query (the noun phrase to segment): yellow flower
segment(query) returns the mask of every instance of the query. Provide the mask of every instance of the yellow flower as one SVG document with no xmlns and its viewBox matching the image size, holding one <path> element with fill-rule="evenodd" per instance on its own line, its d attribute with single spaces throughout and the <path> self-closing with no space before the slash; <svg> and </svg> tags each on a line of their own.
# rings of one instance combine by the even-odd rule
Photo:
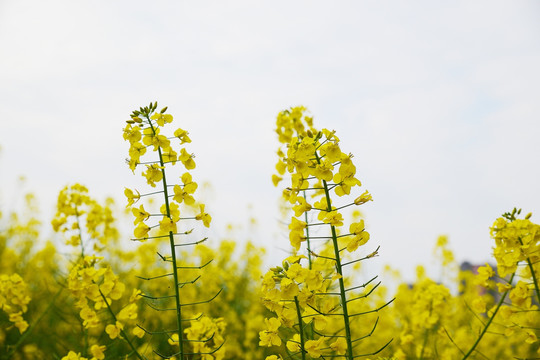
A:
<svg viewBox="0 0 540 360">
<path fill-rule="evenodd" d="M 69 351 L 68 355 L 65 356 L 61 359 L 64 360 L 88 360 L 84 357 L 82 357 L 81 358 L 80 353 L 76 353 L 73 351 Z"/>
<path fill-rule="evenodd" d="M 93 356 L 93 359 L 101 360 L 105 359 L 105 356 L 104 351 L 106 350 L 106 346 L 93 345 L 90 350 Z"/>
<path fill-rule="evenodd" d="M 529 294 L 529 290 L 526 283 L 520 280 L 516 285 L 514 289 L 510 291 L 509 297 L 512 302 L 512 304 L 519 307 L 523 306 L 527 308 L 530 306 L 531 300 Z"/>
<path fill-rule="evenodd" d="M 324 221 L 324 222 L 333 226 L 339 226 L 343 225 L 343 215 L 334 210 L 327 213 L 326 212 L 326 216 L 321 220 Z"/>
<path fill-rule="evenodd" d="M 354 200 L 354 204 L 356 205 L 360 205 L 373 200 L 372 195 L 367 191 L 364 192 L 364 193 Z"/>
<path fill-rule="evenodd" d="M 138 308 L 136 304 L 135 303 L 131 303 L 122 309 L 118 314 L 118 319 L 123 320 L 131 320 L 136 319 L 138 314 L 137 315 Z"/>
<path fill-rule="evenodd" d="M 151 229 L 149 226 L 141 222 L 134 230 L 134 236 L 139 239 L 146 238 L 148 233 Z"/>
<path fill-rule="evenodd" d="M 133 203 L 138 201 L 140 199 L 140 195 L 138 191 L 136 190 L 135 189 L 136 195 L 131 189 L 125 188 L 124 193 L 128 200 L 128 203 L 126 207 L 129 207 L 134 204 Z"/>
<path fill-rule="evenodd" d="M 318 358 L 320 357 L 322 353 L 322 349 L 324 345 L 324 338 L 322 337 L 317 340 L 310 340 L 306 341 L 305 345 L 305 349 L 311 358 Z"/>
<path fill-rule="evenodd" d="M 177 231 L 177 224 L 170 218 L 166 216 L 164 216 L 162 220 L 160 222 L 160 230 L 164 233 L 170 233 L 168 232 L 176 233 Z"/>
<path fill-rule="evenodd" d="M 211 216 L 207 213 L 203 210 L 205 210 L 205 206 L 204 204 L 200 204 L 200 212 L 195 218 L 202 221 L 205 227 L 209 227 L 211 220 Z"/>
<path fill-rule="evenodd" d="M 300 351 L 301 350 L 300 343 L 301 339 L 299 334 L 294 334 L 292 340 L 287 341 L 286 348 L 293 353 L 296 353 Z"/>
<path fill-rule="evenodd" d="M 121 330 L 123 330 L 123 324 L 118 321 L 117 321 L 115 325 L 111 324 L 107 325 L 105 330 L 108 335 L 109 335 L 111 339 L 114 339 L 120 336 Z"/>
<path fill-rule="evenodd" d="M 261 346 L 268 346 L 266 347 L 275 346 L 280 346 L 282 342 L 278 334 L 278 330 L 282 323 L 276 318 L 271 318 L 269 319 L 265 319 L 267 330 L 259 332 L 260 341 L 259 344 Z"/>
<path fill-rule="evenodd" d="M 174 132 L 174 136 L 181 140 L 181 144 L 187 143 L 191 143 L 191 140 L 188 135 L 189 133 L 186 131 L 180 128 L 179 128 Z"/>
<path fill-rule="evenodd" d="M 133 215 L 135 216 L 134 225 L 136 225 L 141 222 L 146 220 L 150 217 L 150 213 L 146 212 L 142 203 L 141 206 L 138 208 L 133 208 L 132 211 Z"/>
<path fill-rule="evenodd" d="M 347 347 L 347 343 L 345 338 L 341 337 L 334 342 L 330 344 L 330 348 L 339 355 L 343 355 L 346 353 Z"/>
<path fill-rule="evenodd" d="M 472 301 L 471 306 L 474 311 L 478 313 L 482 313 L 486 312 L 486 303 L 484 299 L 479 297 L 480 298 L 476 298 Z"/>
<path fill-rule="evenodd" d="M 166 124 L 164 123 L 171 123 L 173 120 L 173 116 L 169 114 L 167 114 L 156 113 L 150 117 L 152 120 L 156 120 L 157 124 L 162 127 Z"/>
<path fill-rule="evenodd" d="M 180 153 L 179 159 L 184 165 L 187 170 L 195 169 L 196 165 L 193 159 L 193 155 L 188 153 L 187 152 L 183 147 L 181 150 L 181 155 Z"/>
<path fill-rule="evenodd" d="M 347 251 L 351 252 L 355 251 L 358 247 L 364 245 L 369 240 L 370 236 L 369 232 L 364 231 L 356 235 L 348 242 L 347 247 Z"/>
<path fill-rule="evenodd" d="M 527 336 L 525 342 L 529 344 L 532 344 L 538 341 L 537 335 L 536 335 L 534 331 L 529 329 L 530 330 L 526 330 Z"/>
<path fill-rule="evenodd" d="M 147 169 L 146 171 L 141 174 L 146 177 L 147 181 L 147 183 L 153 187 L 157 186 L 156 185 L 155 183 L 162 180 L 163 178 L 163 174 L 162 169 L 164 168 L 155 164 L 150 164 L 152 165 L 146 165 Z"/>
<path fill-rule="evenodd" d="M 132 331 L 133 335 L 137 337 L 141 338 L 145 335 L 145 331 L 141 328 L 139 326 L 135 326 Z"/>
<path fill-rule="evenodd" d="M 171 345 L 179 345 L 179 338 L 178 333 L 173 333 L 169 339 L 168 338 L 168 343 Z"/>
</svg>

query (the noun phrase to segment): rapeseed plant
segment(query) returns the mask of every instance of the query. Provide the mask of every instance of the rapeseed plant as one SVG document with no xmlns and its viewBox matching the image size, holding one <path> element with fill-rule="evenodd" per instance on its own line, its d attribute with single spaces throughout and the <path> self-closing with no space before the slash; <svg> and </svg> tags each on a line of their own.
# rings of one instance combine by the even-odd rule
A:
<svg viewBox="0 0 540 360">
<path fill-rule="evenodd" d="M 363 335 L 353 333 L 353 322 L 357 317 L 379 311 L 392 301 L 383 304 L 378 308 L 355 313 L 350 311 L 351 304 L 366 298 L 379 284 L 368 287 L 375 278 L 363 285 L 356 286 L 345 278 L 345 268 L 359 262 L 376 256 L 378 249 L 365 254 L 363 258 L 344 262 L 346 252 L 353 253 L 370 239 L 363 220 L 349 224 L 348 230 L 343 233 L 344 221 L 342 209 L 363 204 L 373 199 L 367 191 L 337 208 L 335 197 L 345 197 L 351 195 L 351 189 L 362 184 L 356 177 L 356 168 L 352 161 L 352 155 L 343 153 L 339 145 L 339 139 L 334 132 L 326 129 L 319 131 L 314 128 L 312 118 L 305 115 L 305 108 L 297 107 L 279 113 L 277 120 L 277 132 L 279 140 L 284 146 L 278 150 L 279 161 L 276 166 L 278 173 L 271 178 L 277 186 L 286 172 L 290 173 L 290 185 L 284 191 L 284 197 L 291 205 L 295 216 L 291 217 L 289 237 L 294 254 L 284 260 L 282 266 L 274 268 L 264 276 L 262 287 L 263 302 L 277 317 L 266 319 L 266 329 L 260 332 L 260 346 L 282 346 L 279 329 L 283 328 L 287 355 L 292 358 L 342 357 L 349 360 L 359 356 L 373 355 L 385 348 L 389 342 L 377 350 L 363 354 L 358 351 L 360 340 L 371 335 L 374 329 Z M 328 232 L 322 236 L 314 236 L 309 229 L 316 228 L 326 228 Z M 322 243 L 316 252 L 313 246 L 314 239 Z M 307 255 L 298 253 L 305 241 Z M 308 212 L 317 218 L 317 222 L 310 222 Z M 363 288 L 366 292 L 356 295 L 354 291 Z M 301 264 L 304 258 L 308 261 L 307 267 Z"/>
<path fill-rule="evenodd" d="M 174 312 L 176 321 L 172 328 L 162 329 L 152 329 L 140 326 L 149 336 L 166 336 L 171 347 L 166 353 L 159 349 L 153 349 L 154 353 L 163 358 L 177 357 L 182 360 L 197 355 L 207 358 L 221 359 L 224 355 L 224 341 L 222 335 L 225 325 L 221 318 L 213 320 L 200 313 L 195 313 L 189 309 L 201 303 L 210 302 L 218 296 L 221 289 L 208 299 L 186 302 L 181 294 L 181 290 L 194 284 L 199 280 L 200 276 L 189 277 L 192 270 L 206 268 L 212 260 L 197 265 L 183 264 L 178 255 L 179 248 L 201 244 L 207 238 L 190 241 L 180 241 L 192 232 L 194 228 L 179 229 L 179 225 L 200 220 L 206 228 L 210 226 L 211 217 L 205 210 L 205 205 L 201 203 L 196 204 L 194 194 L 198 186 L 189 172 L 196 166 L 193 156 L 182 146 L 177 153 L 170 140 L 180 141 L 180 145 L 192 142 L 187 131 L 180 128 L 174 131 L 174 136 L 168 138 L 160 132 L 173 120 L 172 115 L 165 113 L 167 107 L 156 113 L 157 103 L 152 104 L 133 112 L 124 129 L 124 137 L 130 144 L 128 163 L 133 173 L 139 167 L 143 167 L 141 174 L 146 180 L 147 184 L 154 188 L 160 183 L 159 190 L 141 194 L 136 190 L 126 189 L 125 193 L 135 218 L 134 240 L 139 241 L 156 240 L 168 240 L 167 255 L 155 252 L 161 261 L 170 265 L 170 271 L 154 276 L 139 276 L 143 280 L 154 281 L 165 278 L 169 280 L 168 288 L 172 288 L 173 293 L 164 292 L 152 293 L 146 291 L 140 295 L 147 300 L 146 304 L 158 312 Z M 180 162 L 187 171 L 180 176 L 181 183 L 171 185 L 166 172 Z M 142 203 L 138 208 L 133 205 L 143 197 L 150 197 L 157 202 L 156 195 L 161 197 L 158 211 L 148 212 Z M 149 148 L 155 153 L 154 157 L 144 163 L 140 161 Z M 191 216 L 183 215 L 192 212 L 194 206 L 199 210 Z"/>
</svg>

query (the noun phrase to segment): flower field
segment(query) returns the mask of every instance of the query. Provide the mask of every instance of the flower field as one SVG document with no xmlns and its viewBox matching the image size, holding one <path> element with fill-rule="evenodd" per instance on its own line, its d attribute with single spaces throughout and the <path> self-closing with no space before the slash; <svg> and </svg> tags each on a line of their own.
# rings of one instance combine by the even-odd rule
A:
<svg viewBox="0 0 540 360">
<path fill-rule="evenodd" d="M 434 252 L 446 282 L 432 280 L 419 265 L 414 282 L 404 282 L 392 268 L 385 270 L 394 277 L 395 292 L 379 279 L 381 274 L 369 274 L 363 265 L 375 257 L 385 258 L 366 228 L 360 209 L 374 200 L 356 176 L 355 160 L 334 131 L 316 126 L 304 107 L 291 108 L 277 114 L 276 132 L 279 145 L 272 182 L 282 191 L 282 201 L 288 227 L 288 255 L 265 270 L 265 249 L 250 243 L 240 248 L 234 240 L 208 239 L 201 234 L 212 225 L 212 216 L 200 200 L 201 189 L 191 171 L 198 165 L 188 147 L 193 140 L 165 108 L 159 110 L 155 102 L 132 112 L 117 140 L 126 142 L 127 166 L 133 171 L 135 183 L 142 178 L 143 188 L 126 183 L 123 204 L 129 212 L 131 228 L 129 234 L 122 233 L 117 221 L 122 216 L 112 198 L 100 203 L 83 184 L 67 185 L 58 195 L 56 214 L 47 226 L 57 235 L 47 243 L 35 242 L 40 236 L 33 195 L 27 195 L 24 210 L 0 215 L 0 359 L 176 359 L 180 360 L 263 359 L 540 359 L 540 226 L 530 221 L 531 216 L 515 208 L 495 219 L 490 229 L 493 251 L 490 264 L 467 268 L 458 266 L 444 236 L 437 240 Z"/>
</svg>

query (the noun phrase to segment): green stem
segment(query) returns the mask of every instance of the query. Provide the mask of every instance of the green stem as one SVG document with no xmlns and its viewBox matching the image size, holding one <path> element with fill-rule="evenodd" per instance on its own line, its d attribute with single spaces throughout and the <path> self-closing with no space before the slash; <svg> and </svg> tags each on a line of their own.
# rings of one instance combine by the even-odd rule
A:
<svg viewBox="0 0 540 360">
<path fill-rule="evenodd" d="M 344 323 L 346 336 L 347 346 L 347 359 L 352 360 L 353 358 L 352 337 L 349 320 L 345 287 L 339 249 L 338 238 L 335 227 L 331 225 L 332 240 L 333 244 L 336 262 L 336 272 L 341 276 L 339 277 L 340 297 L 342 306 Z M 327 211 L 330 212 L 332 211 L 331 200 L 327 182 L 323 179 L 323 185 L 326 198 L 327 202 Z M 317 153 L 315 153 L 316 159 L 320 164 L 320 159 Z"/>
<path fill-rule="evenodd" d="M 426 346 L 428 341 L 429 335 L 429 329 L 426 329 L 424 336 L 422 348 L 421 352 L 420 359 L 421 360 L 424 358 L 424 354 Z M 430 303 L 429 315 L 430 317 L 433 310 L 433 308 L 432 303 Z"/>
<path fill-rule="evenodd" d="M 183 335 L 183 329 L 180 298 L 179 287 L 179 281 L 175 245 L 173 232 L 169 232 L 169 240 L 171 252 L 171 259 L 173 274 L 175 293 L 176 311 L 179 345 L 179 350 L 180 360 L 184 360 Z M 161 147 L 158 147 L 158 151 L 162 174 L 162 179 L 167 216 L 171 219 L 168 195 L 168 190 L 164 165 L 161 149 Z M 155 136 L 155 129 L 150 120 L 148 114 L 146 117 L 150 126 Z"/>
<path fill-rule="evenodd" d="M 310 271 L 312 268 L 312 258 L 311 247 L 309 230 L 309 226 L 306 226 L 305 231 L 306 235 L 306 239 L 308 256 L 308 264 Z M 308 336 L 311 341 L 314 337 L 314 326 L 313 322 L 310 322 L 309 327 L 310 331 Z M 307 212 L 304 212 L 304 217 L 306 225 L 307 224 L 309 223 L 308 218 Z M 303 196 L 306 202 L 307 202 L 306 190 L 303 191 Z"/>
<path fill-rule="evenodd" d="M 540 290 L 538 282 L 534 268 L 530 259 L 530 257 L 527 257 L 527 262 L 533 281 L 538 302 L 540 303 Z M 519 243 L 520 241 L 521 246 L 523 246 L 522 238 L 518 237 Z"/>
<path fill-rule="evenodd" d="M 305 342 L 304 335 L 303 326 L 303 322 L 301 314 L 301 311 L 297 296 L 295 296 L 294 299 L 296 307 L 297 315 L 299 323 L 300 344 L 300 345 L 302 360 L 306 360 L 304 346 Z"/>
<path fill-rule="evenodd" d="M 496 308 L 493 313 L 484 327 L 484 328 L 478 338 L 473 345 L 470 350 L 466 353 L 462 359 L 463 360 L 467 359 L 470 356 L 477 346 L 489 327 L 491 323 L 494 319 L 498 311 L 502 305 L 509 291 L 510 290 L 506 290 L 499 301 Z M 514 272 L 511 277 L 509 281 L 510 285 L 516 273 Z"/>
<path fill-rule="evenodd" d="M 81 248 L 81 259 L 84 259 L 84 247 L 82 234 L 81 225 L 79 218 L 79 214 L 77 206 L 75 208 L 76 215 L 76 219 L 78 226 L 79 239 Z"/>
<path fill-rule="evenodd" d="M 311 271 L 312 267 L 312 259 L 310 242 L 309 229 L 309 228 L 307 225 L 305 230 L 306 234 L 306 239 L 308 254 L 308 258 L 309 268 Z M 308 224 L 308 219 L 307 210 L 304 214 L 305 223 Z M 306 202 L 307 202 L 306 192 L 304 189 L 303 194 L 303 196 Z"/>
<path fill-rule="evenodd" d="M 537 278 L 531 261 L 529 257 L 527 257 L 527 261 L 531 274 L 535 288 L 536 296 L 537 296 L 537 300 L 540 304 L 540 290 Z"/>
<path fill-rule="evenodd" d="M 422 347 L 420 357 L 419 359 L 422 360 L 424 357 L 424 352 L 427 344 L 429 331 L 427 328 L 425 331 Z"/>
</svg>

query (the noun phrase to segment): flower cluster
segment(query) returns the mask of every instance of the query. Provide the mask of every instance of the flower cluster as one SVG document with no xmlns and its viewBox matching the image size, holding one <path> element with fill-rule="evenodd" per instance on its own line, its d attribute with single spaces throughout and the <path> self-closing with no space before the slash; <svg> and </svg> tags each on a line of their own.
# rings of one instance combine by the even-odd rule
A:
<svg viewBox="0 0 540 360">
<path fill-rule="evenodd" d="M 289 224 L 289 238 L 294 255 L 285 260 L 282 267 L 274 268 L 263 279 L 262 291 L 263 303 L 279 317 L 267 319 L 267 329 L 260 332 L 260 346 L 278 346 L 282 344 L 279 328 L 288 328 L 286 347 L 292 356 L 317 358 L 329 356 L 353 359 L 356 347 L 360 344 L 351 327 L 354 318 L 364 313 L 353 314 L 348 311 L 353 302 L 367 297 L 369 292 L 350 298 L 355 290 L 363 286 L 352 287 L 344 275 L 345 267 L 376 255 L 377 251 L 366 254 L 364 258 L 345 262 L 346 253 L 352 253 L 368 242 L 369 236 L 363 220 L 355 221 L 345 227 L 344 207 L 361 205 L 373 199 L 366 190 L 352 200 L 338 206 L 333 196 L 345 198 L 352 195 L 361 182 L 356 178 L 356 168 L 352 161 L 352 155 L 342 152 L 339 139 L 334 132 L 326 129 L 319 131 L 314 128 L 312 118 L 305 115 L 305 107 L 296 107 L 278 114 L 276 131 L 279 139 L 284 145 L 278 151 L 279 160 L 275 168 L 279 172 L 272 177 L 275 186 L 282 181 L 286 173 L 290 173 L 290 184 L 282 194 L 294 212 Z M 314 236 L 313 232 L 327 229 L 323 236 Z M 299 254 L 304 243 L 306 244 L 307 256 Z M 308 260 L 307 268 L 300 265 L 302 257 Z M 320 250 L 315 251 L 313 241 L 318 241 Z"/>
<path fill-rule="evenodd" d="M 201 276 L 190 277 L 193 270 L 199 270 L 207 266 L 212 261 L 202 264 L 186 264 L 181 261 L 178 252 L 180 248 L 200 244 L 207 239 L 200 239 L 193 241 L 179 241 L 190 234 L 194 229 L 182 226 L 194 221 L 201 221 L 205 227 L 210 227 L 211 217 L 205 210 L 205 205 L 196 201 L 195 194 L 198 187 L 189 171 L 196 167 L 193 154 L 189 153 L 183 145 L 191 142 L 188 132 L 180 128 L 176 129 L 170 137 L 165 136 L 165 126 L 173 121 L 173 116 L 166 113 L 167 107 L 156 113 L 157 102 L 133 112 L 124 129 L 124 138 L 130 145 L 127 162 L 133 172 L 142 167 L 141 174 L 149 186 L 158 190 L 143 194 L 136 190 L 125 188 L 125 194 L 134 217 L 134 240 L 139 241 L 156 240 L 168 240 L 168 251 L 170 255 L 165 256 L 158 253 L 159 259 L 172 269 L 165 275 L 139 277 L 157 284 L 162 284 L 163 278 L 171 279 L 167 288 L 173 288 L 173 293 L 163 292 L 159 285 L 151 286 L 142 296 L 149 300 L 148 306 L 160 311 L 175 311 L 176 331 L 168 332 L 168 342 L 179 346 L 176 352 L 166 355 L 156 352 L 164 357 L 178 356 L 183 359 L 185 355 L 197 353 L 209 359 L 222 357 L 223 342 L 214 347 L 213 339 L 221 339 L 218 332 L 206 340 L 200 339 L 194 340 L 189 338 L 195 334 L 195 329 L 186 328 L 186 308 L 210 301 L 218 295 L 220 291 L 208 300 L 188 302 L 182 301 L 181 290 L 188 285 L 194 285 Z M 183 170 L 178 177 L 179 183 L 170 185 L 170 172 L 177 164 L 182 164 Z M 144 329 L 153 336 L 164 332 Z M 151 197 L 148 202 L 138 204 L 142 197 Z M 156 200 L 155 195 L 162 196 L 162 201 Z M 142 161 L 145 155 L 151 158 L 146 161 Z M 179 142 L 180 148 L 175 147 L 174 142 Z M 186 348 L 187 344 L 191 345 L 191 351 Z M 154 156 L 149 156 L 149 148 Z M 198 326 L 196 321 L 191 326 Z"/>
<path fill-rule="evenodd" d="M 485 267 L 479 268 L 477 282 L 489 288 L 496 287 L 499 300 L 488 312 L 489 320 L 484 328 L 486 332 L 494 318 L 500 319 L 497 324 L 503 324 L 504 335 L 522 339 L 529 346 L 532 352 L 536 346 L 538 355 L 540 355 L 540 350 L 538 338 L 540 330 L 537 326 L 540 322 L 540 312 L 539 308 L 540 300 L 540 225 L 530 222 L 531 213 L 527 214 L 523 220 L 516 217 L 522 212 L 514 207 L 513 212 L 507 212 L 495 221 L 491 229 L 491 235 L 495 242 L 493 255 L 497 263 L 496 272 L 498 276 L 498 282 L 492 281 L 495 277 L 495 272 L 487 263 Z M 473 305 L 478 312 L 486 312 L 486 305 L 482 298 L 474 300 Z M 509 302 L 504 302 L 508 295 Z"/>
<path fill-rule="evenodd" d="M 107 244 L 114 244 L 117 240 L 119 235 L 118 231 L 114 225 L 115 220 L 111 209 L 112 199 L 107 199 L 106 204 L 102 205 L 90 197 L 87 188 L 80 184 L 75 184 L 70 186 L 66 186 L 59 192 L 57 203 L 57 211 L 52 223 L 54 231 L 63 233 L 66 240 L 66 244 L 76 247 L 80 247 L 82 256 L 91 249 L 87 248 L 91 243 L 93 246 L 92 250 L 98 252 L 103 250 Z"/>
<path fill-rule="evenodd" d="M 114 321 L 106 326 L 106 331 L 112 340 L 119 337 L 120 333 L 124 328 L 124 324 L 129 322 L 131 325 L 138 315 L 138 307 L 136 302 L 140 297 L 140 291 L 135 289 L 130 297 L 128 304 L 122 307 L 116 316 L 112 311 L 113 301 L 117 301 L 122 298 L 126 289 L 124 285 L 113 272 L 109 266 L 97 268 L 96 266 L 102 258 L 91 256 L 85 256 L 82 260 L 73 267 L 68 277 L 68 288 L 77 300 L 76 305 L 80 310 L 80 316 L 83 321 L 83 326 L 88 329 L 100 326 L 111 321 L 100 318 L 99 313 L 104 311 L 109 314 L 112 313 Z M 135 326 L 132 331 L 135 336 L 140 337 L 144 337 L 144 332 L 140 327 Z"/>
<path fill-rule="evenodd" d="M 23 318 L 23 314 L 27 312 L 29 303 L 31 300 L 30 294 L 26 283 L 17 273 L 10 275 L 0 274 L 0 310 L 3 310 L 9 317 L 9 321 L 18 329 L 21 334 L 26 331 L 29 325 Z"/>
</svg>

